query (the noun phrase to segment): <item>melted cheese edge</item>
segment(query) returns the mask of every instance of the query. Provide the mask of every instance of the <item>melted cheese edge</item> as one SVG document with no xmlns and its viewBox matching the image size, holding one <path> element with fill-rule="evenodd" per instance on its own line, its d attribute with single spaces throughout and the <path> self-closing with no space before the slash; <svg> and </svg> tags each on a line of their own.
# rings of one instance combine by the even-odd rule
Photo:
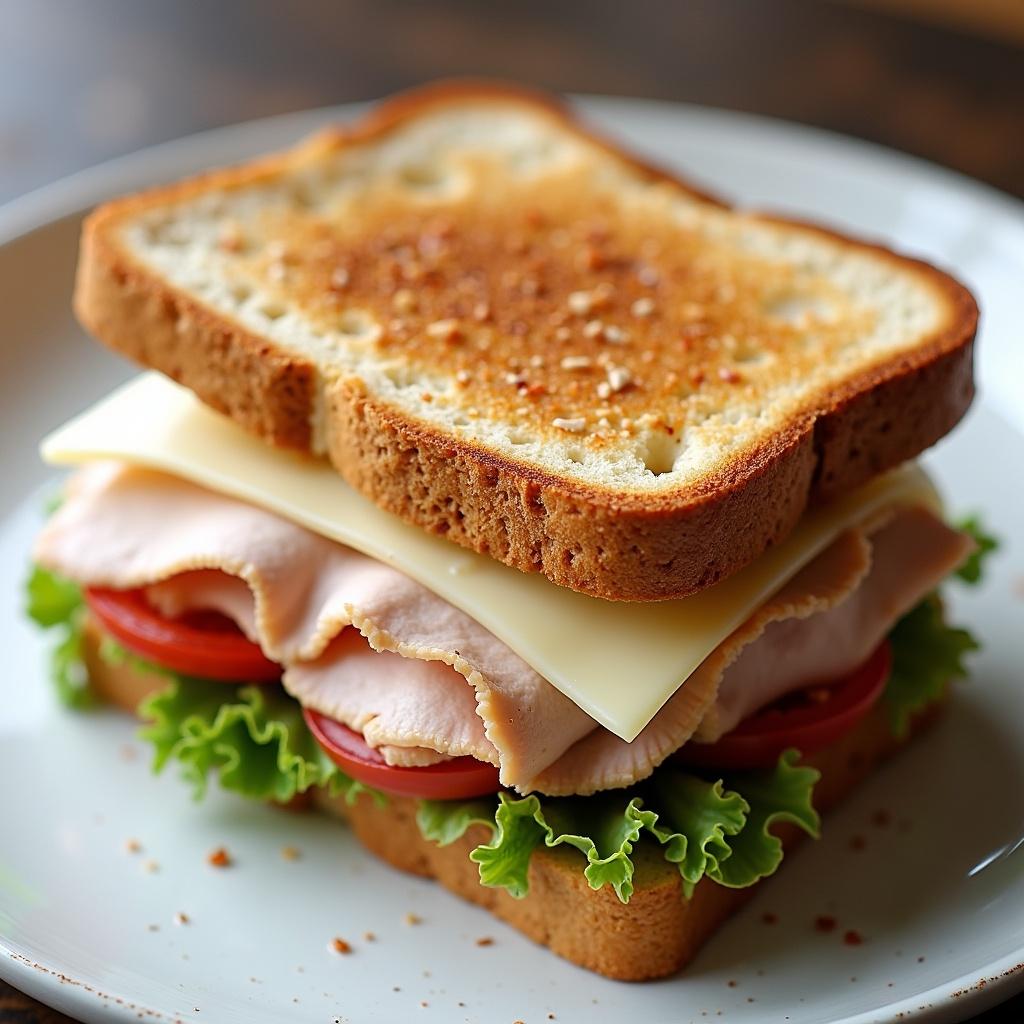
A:
<svg viewBox="0 0 1024 1024">
<path fill-rule="evenodd" d="M 704 592 L 684 599 L 653 603 L 609 602 L 561 588 L 538 574 L 526 574 L 425 532 L 380 509 L 349 486 L 328 463 L 270 447 L 200 402 L 191 392 L 156 373 L 144 373 L 50 434 L 41 445 L 43 459 L 54 465 L 75 465 L 98 459 L 116 459 L 155 468 L 262 507 L 399 569 L 478 621 L 597 722 L 630 743 L 709 654 L 762 603 L 845 529 L 894 506 L 919 505 L 941 514 L 941 499 L 924 471 L 912 464 L 886 474 L 830 505 L 811 510 L 784 541 L 739 572 Z"/>
</svg>

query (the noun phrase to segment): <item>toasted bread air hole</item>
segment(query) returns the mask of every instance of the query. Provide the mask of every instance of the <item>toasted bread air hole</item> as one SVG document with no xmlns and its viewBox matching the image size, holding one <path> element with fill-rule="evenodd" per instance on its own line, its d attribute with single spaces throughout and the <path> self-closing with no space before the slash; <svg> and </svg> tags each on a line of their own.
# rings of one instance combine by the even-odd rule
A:
<svg viewBox="0 0 1024 1024">
<path fill-rule="evenodd" d="M 584 454 L 579 448 L 571 448 L 566 453 L 568 460 L 572 463 L 578 465 L 582 465 L 584 461 Z"/>
<path fill-rule="evenodd" d="M 382 367 L 382 374 L 390 383 L 400 390 L 413 386 L 416 382 L 416 376 L 413 370 L 409 367 L 399 364 L 395 364 Z"/>
<path fill-rule="evenodd" d="M 768 315 L 792 323 L 796 323 L 805 317 L 811 315 L 826 319 L 830 318 L 835 314 L 832 305 L 816 295 L 793 293 L 787 293 L 776 297 L 765 303 L 764 312 Z"/>
<path fill-rule="evenodd" d="M 772 362 L 774 356 L 766 350 L 740 344 L 732 354 L 733 360 L 738 364 L 748 368 L 755 368 Z"/>
<path fill-rule="evenodd" d="M 321 200 L 310 186 L 303 182 L 298 182 L 291 186 L 287 192 L 288 199 L 298 208 L 306 210 L 313 210 L 317 208 L 321 205 Z"/>
<path fill-rule="evenodd" d="M 640 458 L 644 465 L 645 469 L 655 476 L 660 476 L 672 472 L 680 454 L 681 447 L 678 440 L 666 434 L 660 433 L 648 435 L 639 453 Z"/>
<path fill-rule="evenodd" d="M 561 153 L 561 148 L 555 144 L 554 140 L 546 139 L 530 145 L 522 146 L 513 151 L 511 158 L 511 167 L 519 173 L 528 173 L 537 171 L 548 166 L 557 160 Z"/>
<path fill-rule="evenodd" d="M 431 164 L 411 164 L 402 168 L 399 173 L 400 182 L 410 189 L 434 191 L 444 188 L 449 181 L 449 176 L 441 167 Z"/>
<path fill-rule="evenodd" d="M 380 328 L 376 321 L 368 312 L 361 310 L 346 310 L 341 315 L 337 329 L 346 339 L 355 340 L 373 340 L 380 334 Z"/>
<path fill-rule="evenodd" d="M 229 285 L 229 291 L 232 299 L 240 305 L 244 303 L 252 297 L 253 291 L 252 287 L 245 283 L 237 282 Z"/>
<path fill-rule="evenodd" d="M 261 306 L 259 312 L 269 320 L 274 321 L 279 319 L 286 315 L 287 309 L 283 304 L 276 302 L 267 302 Z"/>
<path fill-rule="evenodd" d="M 182 247 L 192 241 L 191 236 L 185 226 L 175 221 L 160 221 L 148 225 L 146 232 L 146 239 L 149 244 L 157 246 Z"/>
<path fill-rule="evenodd" d="M 419 369 L 398 363 L 383 366 L 380 372 L 384 379 L 401 392 L 415 391 L 419 397 L 428 394 L 435 397 L 446 392 L 449 383 L 443 378 L 432 376 Z"/>
</svg>

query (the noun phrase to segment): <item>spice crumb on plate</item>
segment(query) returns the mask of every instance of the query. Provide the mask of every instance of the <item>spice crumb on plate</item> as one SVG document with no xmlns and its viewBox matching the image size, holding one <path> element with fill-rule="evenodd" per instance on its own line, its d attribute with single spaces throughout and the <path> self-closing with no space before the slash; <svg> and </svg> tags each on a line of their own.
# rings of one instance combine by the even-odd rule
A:
<svg viewBox="0 0 1024 1024">
<path fill-rule="evenodd" d="M 479 937 L 475 940 L 475 944 L 479 947 L 488 947 L 494 945 L 494 940 L 492 937 L 484 936 L 483 937 Z"/>
<path fill-rule="evenodd" d="M 174 914 L 173 920 L 176 925 L 183 926 L 190 923 L 190 918 L 184 911 L 179 911 Z"/>
<path fill-rule="evenodd" d="M 287 845 L 281 848 L 281 857 L 287 861 L 295 861 L 301 858 L 301 851 L 296 847 L 291 845 Z"/>
<path fill-rule="evenodd" d="M 822 933 L 829 933 L 835 930 L 837 923 L 835 917 L 828 915 L 820 915 L 815 918 L 814 925 L 815 929 Z"/>
<path fill-rule="evenodd" d="M 414 913 L 410 912 L 405 914 L 404 919 L 403 918 L 405 924 L 411 926 L 415 926 L 422 923 L 422 918 Z"/>
<path fill-rule="evenodd" d="M 344 939 L 336 936 L 330 941 L 330 949 L 339 954 L 346 955 L 352 952 L 352 945 Z"/>
<path fill-rule="evenodd" d="M 141 852 L 143 849 L 141 842 L 134 838 L 127 838 L 124 843 L 124 851 L 129 854 L 135 854 Z"/>
<path fill-rule="evenodd" d="M 207 857 L 207 862 L 212 866 L 220 868 L 230 867 L 234 861 L 226 848 L 222 846 L 212 851 Z"/>
<path fill-rule="evenodd" d="M 152 874 L 157 873 L 160 868 L 159 863 L 153 859 L 149 859 L 142 863 L 143 870 L 147 873 Z"/>
</svg>

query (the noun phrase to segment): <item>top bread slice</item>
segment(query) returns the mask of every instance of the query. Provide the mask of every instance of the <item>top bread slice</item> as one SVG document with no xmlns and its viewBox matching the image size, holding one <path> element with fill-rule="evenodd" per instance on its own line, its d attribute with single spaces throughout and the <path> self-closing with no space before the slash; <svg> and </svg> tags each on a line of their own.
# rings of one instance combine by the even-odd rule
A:
<svg viewBox="0 0 1024 1024">
<path fill-rule="evenodd" d="M 469 83 L 431 87 L 385 102 L 353 126 L 324 132 L 289 152 L 105 204 L 85 224 L 75 302 L 82 324 L 109 346 L 180 381 L 206 402 L 272 443 L 328 456 L 344 478 L 381 506 L 432 532 L 578 591 L 617 601 L 686 597 L 737 570 L 789 533 L 810 502 L 830 499 L 932 445 L 956 423 L 971 402 L 976 305 L 965 287 L 929 265 L 817 227 L 732 209 L 585 131 L 563 107 L 546 97 L 500 86 Z"/>
</svg>

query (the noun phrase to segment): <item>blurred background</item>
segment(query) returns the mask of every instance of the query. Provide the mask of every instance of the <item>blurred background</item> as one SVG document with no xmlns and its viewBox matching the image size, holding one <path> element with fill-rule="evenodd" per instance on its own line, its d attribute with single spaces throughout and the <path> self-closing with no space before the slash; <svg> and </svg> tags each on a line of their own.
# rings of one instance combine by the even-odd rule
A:
<svg viewBox="0 0 1024 1024">
<path fill-rule="evenodd" d="M 1024 0 L 694 0 L 518 0 L 504 4 L 461 0 L 0 0 L 0 203 L 100 161 L 190 133 L 253 118 L 379 96 L 432 78 L 455 75 L 494 75 L 558 91 L 654 98 L 759 113 L 845 133 L 924 157 L 1024 198 Z M 0 1024 L 53 1024 L 67 1020 L 0 983 Z M 977 1019 L 988 1024 L 1024 1020 L 1024 998 Z"/>
<path fill-rule="evenodd" d="M 468 0 L 0 0 L 0 202 L 106 158 L 202 129 L 304 108 L 372 98 L 440 75 L 493 74 L 556 90 L 661 98 L 772 115 L 860 136 L 946 165 L 1024 196 L 1024 0 L 872 0 L 860 3 L 819 0 L 558 0 L 487 3 Z"/>
</svg>

